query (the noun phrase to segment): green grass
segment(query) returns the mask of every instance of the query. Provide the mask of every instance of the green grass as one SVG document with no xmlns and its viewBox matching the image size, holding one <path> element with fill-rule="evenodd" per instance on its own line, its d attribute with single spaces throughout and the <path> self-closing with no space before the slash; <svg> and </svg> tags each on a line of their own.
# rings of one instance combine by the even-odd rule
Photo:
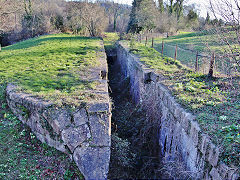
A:
<svg viewBox="0 0 240 180">
<path fill-rule="evenodd" d="M 226 78 L 215 78 L 209 79 L 206 75 L 194 73 L 190 70 L 181 65 L 179 61 L 174 61 L 174 59 L 161 55 L 159 52 L 152 48 L 146 47 L 143 44 L 137 43 L 131 52 L 141 57 L 141 61 L 145 63 L 149 67 L 154 69 L 159 73 L 163 74 L 167 79 L 163 81 L 177 98 L 178 102 L 195 114 L 197 120 L 201 126 L 202 130 L 210 135 L 211 138 L 214 143 L 220 146 L 221 157 L 224 162 L 228 164 L 233 164 L 238 167 L 240 162 L 240 109 L 240 78 L 234 78 L 230 79 Z M 128 44 L 126 40 L 125 44 Z"/>
<path fill-rule="evenodd" d="M 69 158 L 67 155 L 47 146 L 36 139 L 35 135 L 30 131 L 30 129 L 22 125 L 22 124 L 11 112 L 8 108 L 5 98 L 5 85 L 0 85 L 0 151 L 0 179 L 23 179 L 21 180 L 30 179 L 72 179 L 77 178 L 83 179 L 83 177 L 74 163 Z"/>
<path fill-rule="evenodd" d="M 115 42 L 119 39 L 119 35 L 116 33 L 105 33 L 103 38 L 104 42 L 104 46 L 106 51 L 111 50 L 115 47 L 114 46 Z"/>
<path fill-rule="evenodd" d="M 82 93 L 83 91 L 96 88 L 97 83 L 93 81 L 89 81 L 88 79 L 91 75 L 90 69 L 96 68 L 99 64 L 97 57 L 97 53 L 101 48 L 100 39 L 96 38 L 90 38 L 64 34 L 60 34 L 56 35 L 51 35 L 43 36 L 25 41 L 3 48 L 0 54 L 0 83 L 4 82 L 14 82 L 21 86 L 25 91 L 45 98 L 60 103 L 75 103 L 78 99 L 79 101 L 90 98 L 91 95 L 86 93 Z"/>
<path fill-rule="evenodd" d="M 209 67 L 205 65 L 210 63 L 211 52 L 215 52 L 216 56 L 221 56 L 225 50 L 230 51 L 229 46 L 225 43 L 221 42 L 222 35 L 220 35 L 212 30 L 207 31 L 199 32 L 185 32 L 175 36 L 171 36 L 167 38 L 155 38 L 154 42 L 154 46 L 157 51 L 162 52 L 162 42 L 164 42 L 164 49 L 163 54 L 170 57 L 174 58 L 175 54 L 175 48 L 178 44 L 178 48 L 177 59 L 182 63 L 193 69 L 195 65 L 196 57 L 197 52 L 202 55 L 207 57 L 199 57 L 200 72 L 204 73 L 208 73 L 208 69 Z M 228 68 L 232 65 L 227 65 L 223 66 L 222 59 L 217 57 L 216 58 L 216 70 L 217 70 L 216 74 L 226 73 L 226 67 Z M 228 34 L 225 34 L 229 41 L 232 46 L 235 46 L 236 51 L 240 49 L 239 45 L 234 38 L 236 36 L 233 31 Z M 151 45 L 151 41 L 149 41 L 148 44 L 149 48 Z"/>
</svg>

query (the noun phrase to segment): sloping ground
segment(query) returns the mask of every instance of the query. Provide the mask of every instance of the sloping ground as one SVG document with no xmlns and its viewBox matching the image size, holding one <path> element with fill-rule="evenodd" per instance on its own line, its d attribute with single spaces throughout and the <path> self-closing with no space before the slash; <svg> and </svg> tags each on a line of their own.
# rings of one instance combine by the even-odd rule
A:
<svg viewBox="0 0 240 180">
<path fill-rule="evenodd" d="M 175 61 L 171 58 L 163 56 L 154 49 L 146 47 L 141 44 L 136 44 L 134 48 L 130 50 L 135 54 L 141 57 L 141 60 L 149 67 L 154 69 L 160 74 L 164 75 L 163 83 L 168 86 L 179 102 L 196 115 L 196 119 L 201 126 L 202 130 L 211 136 L 212 141 L 220 147 L 221 159 L 225 163 L 234 165 L 239 168 L 240 150 L 240 107 L 240 78 L 234 78 L 230 79 L 226 78 L 214 78 L 210 79 L 204 75 L 194 73 L 190 70 L 181 65 L 180 61 Z M 127 47 L 129 42 L 124 42 Z"/>
<path fill-rule="evenodd" d="M 25 41 L 5 48 L 0 53 L 0 83 L 2 92 L 6 91 L 6 97 L 3 98 L 1 123 L 3 123 L 1 137 L 4 141 L 4 136 L 8 137 L 7 131 L 10 130 L 18 134 L 15 124 L 11 127 L 12 123 L 18 122 L 15 117 L 11 114 L 9 120 L 6 101 L 13 112 L 23 123 L 28 125 L 39 140 L 71 156 L 77 164 L 85 178 L 106 178 L 110 156 L 110 120 L 111 114 L 107 86 L 107 70 L 106 57 L 101 40 L 98 38 L 89 38 L 63 34 L 43 36 Z M 21 156 L 21 153 L 26 153 L 22 148 L 13 159 L 24 157 L 24 162 L 31 162 L 31 157 L 35 158 L 34 151 L 32 156 Z M 14 139 L 12 146 L 17 147 L 14 143 L 18 143 L 18 138 Z M 23 176 L 22 171 L 16 174 L 16 178 Z M 36 159 L 41 156 L 44 161 L 44 154 L 40 154 Z M 11 155 L 11 150 L 7 156 L 3 156 L 3 159 Z M 23 166 L 22 169 L 27 168 L 32 166 Z M 33 175 L 39 178 L 39 173 Z M 74 172 L 68 172 L 72 176 Z M 57 154 L 51 157 L 57 157 Z M 9 171 L 5 173 L 13 173 Z"/>
</svg>

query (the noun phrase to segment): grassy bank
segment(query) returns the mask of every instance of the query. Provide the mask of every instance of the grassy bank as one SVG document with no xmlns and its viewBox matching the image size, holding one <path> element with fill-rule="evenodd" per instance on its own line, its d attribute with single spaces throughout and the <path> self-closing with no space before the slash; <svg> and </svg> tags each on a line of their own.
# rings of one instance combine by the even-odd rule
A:
<svg viewBox="0 0 240 180">
<path fill-rule="evenodd" d="M 197 120 L 201 126 L 202 130 L 210 135 L 212 141 L 220 147 L 221 155 L 221 160 L 228 164 L 233 164 L 238 167 L 240 162 L 240 109 L 240 78 L 213 78 L 209 79 L 206 75 L 196 74 L 184 66 L 178 61 L 174 61 L 174 59 L 164 56 L 154 49 L 147 47 L 142 44 L 136 43 L 134 48 L 132 46 L 131 52 L 142 58 L 141 61 L 151 68 L 156 69 L 158 73 L 163 74 L 167 79 L 163 81 L 177 98 L 178 102 L 195 114 Z M 124 44 L 128 45 L 127 40 Z"/>
<path fill-rule="evenodd" d="M 87 90 L 91 90 L 96 88 L 97 82 L 89 81 L 91 74 L 90 69 L 93 69 L 100 64 L 97 58 L 97 53 L 101 48 L 100 39 L 96 38 L 90 38 L 64 34 L 59 34 L 57 35 L 53 35 L 43 36 L 18 43 L 4 48 L 0 53 L 0 83 L 13 82 L 18 84 L 26 91 L 35 95 L 37 95 L 61 104 L 67 103 L 68 104 L 76 104 L 80 101 L 86 99 L 91 98 L 91 94 L 82 93 Z"/>
</svg>

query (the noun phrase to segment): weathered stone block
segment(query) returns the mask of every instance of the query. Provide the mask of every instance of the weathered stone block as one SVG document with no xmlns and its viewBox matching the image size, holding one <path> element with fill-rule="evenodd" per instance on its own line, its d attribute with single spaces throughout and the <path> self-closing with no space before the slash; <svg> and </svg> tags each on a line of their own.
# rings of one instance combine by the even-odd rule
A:
<svg viewBox="0 0 240 180">
<path fill-rule="evenodd" d="M 95 104 L 89 104 L 88 106 L 88 110 L 87 108 L 88 113 L 101 112 L 109 112 L 110 109 L 109 104 L 110 103 L 97 103 Z"/>
<path fill-rule="evenodd" d="M 196 165 L 197 167 L 196 163 L 197 159 L 197 149 L 194 145 L 193 141 L 189 135 L 182 129 L 181 135 L 182 133 L 182 138 L 181 142 L 182 144 L 182 148 L 183 160 L 184 162 L 190 170 L 196 172 L 197 170 Z"/>
<path fill-rule="evenodd" d="M 201 171 L 203 171 L 204 167 L 205 160 L 205 156 L 204 158 L 199 150 L 198 152 L 197 161 L 196 160 L 197 168 Z"/>
<path fill-rule="evenodd" d="M 214 144 L 210 143 L 209 146 L 208 153 L 208 157 L 207 157 L 210 164 L 214 167 L 217 165 L 219 157 L 219 149 L 217 148 L 216 147 Z"/>
<path fill-rule="evenodd" d="M 59 133 L 64 129 L 65 129 L 71 125 L 71 114 L 65 109 L 58 109 L 53 108 L 46 110 L 43 114 L 43 116 L 49 123 L 57 134 L 61 134 Z"/>
<path fill-rule="evenodd" d="M 110 134 L 111 136 L 110 128 L 109 123 L 110 125 L 110 119 L 108 115 L 106 114 L 93 114 L 89 115 L 89 120 L 90 128 L 92 136 L 92 140 L 91 140 L 90 144 L 98 146 L 110 146 Z"/>
<path fill-rule="evenodd" d="M 200 128 L 197 122 L 192 120 L 190 120 L 191 124 L 190 135 L 193 140 L 194 144 L 197 145 L 198 143 L 198 134 L 200 130 Z"/>
<path fill-rule="evenodd" d="M 29 118 L 29 119 L 26 124 L 30 127 L 33 132 L 37 132 L 44 135 L 45 133 L 46 135 L 46 131 L 43 127 L 41 123 L 40 124 L 41 119 L 40 115 L 36 112 L 34 112 L 36 111 L 32 112 Z"/>
<path fill-rule="evenodd" d="M 46 144 L 48 144 L 50 146 L 55 148 L 60 151 L 65 152 L 66 152 L 66 150 L 64 144 L 59 141 L 60 139 L 59 140 L 55 140 L 51 138 L 50 134 L 48 134 L 44 135 L 44 136 Z"/>
<path fill-rule="evenodd" d="M 189 120 L 189 116 L 190 118 L 191 114 L 187 113 L 184 111 L 182 111 L 181 114 L 180 118 L 181 116 L 181 125 L 183 129 L 184 129 L 187 134 L 188 132 Z"/>
<path fill-rule="evenodd" d="M 229 168 L 226 164 L 222 163 L 221 162 L 218 168 L 218 172 L 219 170 L 220 176 L 224 179 L 225 179 L 228 171 L 229 169 Z"/>
<path fill-rule="evenodd" d="M 176 104 L 174 98 L 170 96 L 168 99 L 168 107 L 173 114 L 174 112 L 175 106 L 174 105 Z"/>
<path fill-rule="evenodd" d="M 206 180 L 211 180 L 211 177 L 209 176 L 209 172 L 205 172 L 204 177 L 203 179 Z"/>
<path fill-rule="evenodd" d="M 75 126 L 79 126 L 87 123 L 85 122 L 88 122 L 88 118 L 86 110 L 82 108 L 83 109 L 78 110 L 77 112 L 73 114 L 73 118 L 74 120 Z"/>
<path fill-rule="evenodd" d="M 229 169 L 227 175 L 227 179 L 235 180 L 239 180 L 239 174 L 237 174 L 237 172 L 238 168 L 234 167 L 236 168 L 232 167 L 230 168 Z"/>
<path fill-rule="evenodd" d="M 210 140 L 208 136 L 204 134 L 202 135 L 201 136 L 201 142 L 197 144 L 200 146 L 198 147 L 201 152 L 202 152 L 203 156 L 205 156 L 208 144 L 210 143 Z"/>
<path fill-rule="evenodd" d="M 162 99 L 164 95 L 165 92 L 164 89 L 161 84 L 158 84 L 158 95 L 160 99 Z"/>
<path fill-rule="evenodd" d="M 73 157 L 78 167 L 86 179 L 107 179 L 107 175 L 109 167 L 110 155 L 110 147 L 101 147 L 103 148 L 95 147 L 78 147 L 74 152 Z"/>
<path fill-rule="evenodd" d="M 167 116 L 169 112 L 168 108 L 164 105 L 162 107 L 162 114 L 161 121 L 163 122 L 167 120 Z"/>
<path fill-rule="evenodd" d="M 69 148 L 72 153 L 73 153 L 74 149 L 78 146 L 82 144 L 83 142 L 88 141 L 91 136 L 89 128 L 87 124 L 85 124 L 76 128 L 72 127 L 70 127 L 67 129 L 62 131 L 62 138 L 63 140 Z"/>
<path fill-rule="evenodd" d="M 165 91 L 163 97 L 163 99 L 162 99 L 165 106 L 168 107 L 168 99 L 169 95 L 167 91 Z"/>
<path fill-rule="evenodd" d="M 155 72 L 151 72 L 150 76 L 151 80 L 151 81 L 156 82 L 159 80 L 159 74 L 158 76 Z"/>
<path fill-rule="evenodd" d="M 173 114 L 176 119 L 180 122 L 181 122 L 181 116 L 184 110 L 183 111 L 183 107 L 182 109 L 179 105 L 176 105 L 176 108 L 175 108 L 173 113 L 175 114 Z"/>
</svg>

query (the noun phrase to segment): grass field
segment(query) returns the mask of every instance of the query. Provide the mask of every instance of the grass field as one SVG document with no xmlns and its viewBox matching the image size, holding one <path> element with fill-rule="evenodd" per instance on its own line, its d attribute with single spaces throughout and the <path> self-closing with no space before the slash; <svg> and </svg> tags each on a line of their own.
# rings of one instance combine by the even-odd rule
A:
<svg viewBox="0 0 240 180">
<path fill-rule="evenodd" d="M 209 78 L 205 75 L 201 74 L 196 74 L 184 66 L 182 66 L 180 62 L 166 56 L 162 56 L 159 52 L 152 48 L 147 47 L 140 43 L 136 43 L 134 48 L 130 49 L 133 53 L 141 57 L 141 61 L 151 68 L 155 69 L 168 78 L 163 83 L 168 86 L 179 102 L 181 104 L 192 112 L 201 126 L 202 130 L 210 135 L 212 141 L 220 147 L 221 155 L 221 159 L 228 164 L 233 164 L 238 167 L 240 163 L 240 89 L 240 78 Z"/>
<path fill-rule="evenodd" d="M 199 59 L 200 71 L 202 73 L 207 74 L 209 69 L 209 64 L 212 52 L 215 52 L 216 56 L 215 70 L 215 74 L 227 74 L 231 73 L 226 70 L 231 67 L 231 63 L 223 63 L 222 59 L 218 57 L 222 55 L 225 50 L 230 51 L 229 47 L 221 41 L 222 37 L 215 32 L 209 31 L 202 32 L 189 32 L 181 33 L 175 36 L 171 36 L 167 38 L 154 38 L 154 46 L 157 51 L 162 52 L 162 42 L 164 42 L 164 47 L 163 54 L 170 57 L 174 58 L 175 54 L 175 48 L 178 44 L 178 48 L 177 59 L 183 64 L 193 69 L 194 69 L 196 58 L 197 51 L 200 56 L 197 58 Z M 234 32 L 226 35 L 229 39 L 230 44 L 234 47 L 240 49 L 239 45 L 235 41 L 234 36 L 235 38 Z M 152 42 L 149 40 L 148 45 L 150 47 Z"/>
<path fill-rule="evenodd" d="M 82 93 L 83 91 L 96 88 L 97 82 L 91 81 L 88 80 L 90 75 L 90 69 L 99 66 L 96 52 L 101 50 L 100 39 L 96 38 L 90 38 L 64 34 L 60 34 L 58 35 L 53 35 L 43 36 L 18 43 L 4 48 L 0 53 L 0 83 L 13 82 L 18 84 L 26 91 L 35 95 L 37 95 L 46 99 L 52 100 L 60 104 L 67 103 L 65 104 L 76 103 L 82 100 L 90 98 L 91 95 L 86 93 Z"/>
</svg>

